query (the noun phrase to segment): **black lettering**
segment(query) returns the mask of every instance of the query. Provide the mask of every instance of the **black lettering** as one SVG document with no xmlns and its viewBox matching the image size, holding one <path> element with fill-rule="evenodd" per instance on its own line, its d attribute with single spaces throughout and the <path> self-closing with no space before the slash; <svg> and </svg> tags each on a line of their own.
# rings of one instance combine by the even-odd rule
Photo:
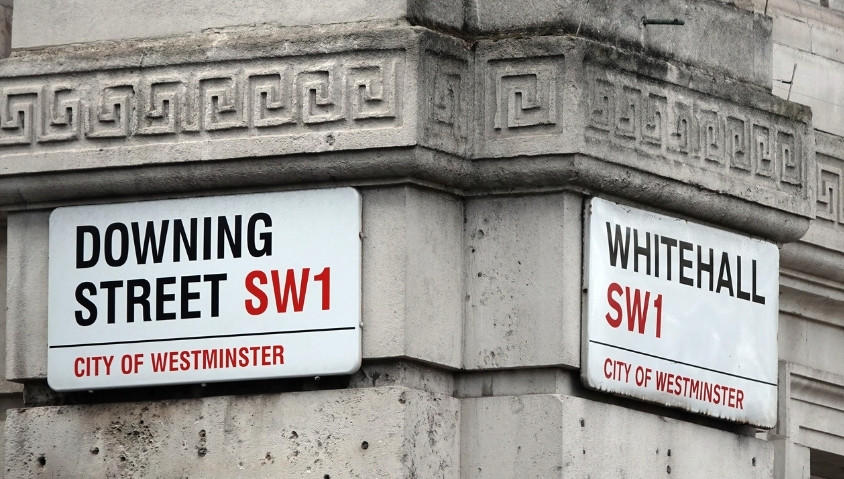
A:
<svg viewBox="0 0 844 479">
<path fill-rule="evenodd" d="M 687 268 L 691 268 L 693 265 L 692 261 L 686 259 L 684 253 L 687 251 L 692 251 L 693 247 L 692 243 L 681 241 L 679 243 L 679 279 L 680 283 L 691 286 L 693 286 L 694 282 L 692 278 L 685 276 L 684 272 Z"/>
<path fill-rule="evenodd" d="M 272 221 L 269 214 L 261 212 L 252 215 L 248 221 L 247 230 L 248 240 L 247 244 L 250 255 L 254 257 L 271 256 L 272 250 L 272 235 L 271 231 L 266 231 L 259 234 L 257 238 L 261 240 L 261 248 L 257 247 L 256 234 L 256 223 L 261 220 L 268 229 L 272 226 Z"/>
<path fill-rule="evenodd" d="M 123 280 L 118 280 L 116 281 L 105 281 L 100 283 L 100 288 L 107 290 L 107 324 L 115 324 L 116 298 L 115 290 L 123 286 Z"/>
<path fill-rule="evenodd" d="M 151 314 L 149 300 L 148 300 L 151 289 L 149 282 L 144 279 L 131 279 L 126 281 L 127 293 L 127 322 L 134 322 L 135 312 L 135 306 L 140 305 L 142 309 L 143 321 L 151 321 Z M 141 290 L 140 295 L 135 292 L 139 286 Z"/>
<path fill-rule="evenodd" d="M 104 249 L 106 262 L 109 266 L 116 267 L 122 266 L 127 260 L 129 250 L 128 231 L 125 225 L 121 223 L 113 223 L 106 228 L 104 243 Z M 119 253 L 117 257 L 114 256 L 114 234 L 116 231 L 120 232 L 119 245 Z"/>
<path fill-rule="evenodd" d="M 99 259 L 100 251 L 100 234 L 98 228 L 92 225 L 85 225 L 81 226 L 77 226 L 76 233 L 76 267 L 80 269 L 92 267 L 96 265 Z M 84 259 L 85 247 L 85 238 L 86 234 L 91 235 L 92 254 L 90 259 Z"/>
<path fill-rule="evenodd" d="M 228 243 L 230 252 L 234 258 L 241 258 L 241 239 L 242 219 L 242 215 L 235 215 L 235 221 L 234 232 L 229 228 L 228 219 L 224 216 L 218 216 L 218 223 L 217 248 L 217 258 L 221 259 L 225 258 L 225 244 Z"/>
<path fill-rule="evenodd" d="M 200 292 L 190 292 L 190 284 L 198 282 L 202 279 L 199 275 L 192 275 L 190 276 L 183 276 L 181 279 L 181 318 L 186 319 L 199 318 L 201 315 L 200 311 L 194 311 L 190 309 L 189 301 L 201 298 L 200 297 Z"/>
<path fill-rule="evenodd" d="M 659 240 L 662 244 L 666 245 L 666 279 L 671 282 L 672 276 L 672 248 L 677 247 L 677 240 L 670 237 L 664 236 Z"/>
<path fill-rule="evenodd" d="M 715 293 L 719 293 L 724 286 L 728 289 L 730 296 L 734 296 L 730 266 L 728 253 L 724 252 L 722 253 L 721 264 L 719 270 L 719 277 Z"/>
<path fill-rule="evenodd" d="M 707 263 L 703 261 L 702 252 L 702 248 L 699 244 L 697 247 L 697 288 L 701 289 L 702 277 L 702 273 L 705 272 L 709 274 L 709 290 L 712 291 L 714 287 L 714 252 L 712 248 L 709 248 L 709 262 Z"/>
<path fill-rule="evenodd" d="M 90 326 L 97 320 L 97 309 L 95 304 L 87 298 L 83 293 L 87 291 L 90 296 L 95 296 L 97 293 L 96 286 L 90 282 L 83 282 L 76 287 L 76 299 L 79 304 L 88 311 L 88 317 L 83 317 L 83 311 L 76 310 L 75 315 L 76 322 L 81 326 Z"/>
<path fill-rule="evenodd" d="M 189 238 L 181 219 L 174 220 L 174 234 L 173 257 L 173 261 L 177 262 L 181 261 L 181 251 L 183 247 L 189 260 L 194 262 L 197 258 L 197 247 L 196 243 L 197 237 L 197 218 L 190 218 L 190 230 Z"/>
<path fill-rule="evenodd" d="M 212 249 L 211 244 L 212 233 L 211 229 L 211 225 L 212 217 L 203 217 L 203 259 L 207 260 L 211 259 L 211 253 Z"/>
<path fill-rule="evenodd" d="M 659 278 L 659 272 L 660 264 L 659 257 L 660 259 L 659 252 L 659 243 L 660 243 L 658 235 L 654 234 L 654 274 L 656 278 Z"/>
<path fill-rule="evenodd" d="M 174 301 L 175 297 L 175 294 L 165 294 L 165 286 L 175 284 L 177 279 L 174 277 L 161 277 L 156 280 L 156 321 L 165 320 L 172 320 L 177 318 L 175 312 L 164 312 L 164 303 L 167 302 Z"/>
<path fill-rule="evenodd" d="M 625 227 L 625 233 L 622 240 L 621 225 L 615 225 L 615 237 L 613 237 L 611 226 L 609 222 L 606 222 L 606 226 L 607 232 L 610 261 L 611 266 L 615 267 L 618 260 L 619 252 L 621 256 L 621 264 L 623 269 L 627 268 L 630 238 L 630 227 Z"/>
<path fill-rule="evenodd" d="M 220 273 L 218 274 L 209 274 L 203 276 L 203 282 L 211 282 L 211 317 L 219 317 L 219 282 L 227 280 L 227 273 Z"/>
<path fill-rule="evenodd" d="M 634 265 L 634 272 L 638 272 L 638 260 L 639 256 L 644 256 L 647 263 L 646 272 L 647 276 L 651 274 L 651 262 L 650 258 L 651 250 L 651 242 L 650 233 L 645 233 L 646 242 L 644 247 L 639 246 L 638 230 L 634 228 L 634 247 L 633 251 Z"/>
<path fill-rule="evenodd" d="M 742 279 L 741 256 L 737 256 L 737 266 L 736 289 L 736 296 L 740 299 L 746 300 L 750 301 L 750 293 L 742 290 Z"/>
<path fill-rule="evenodd" d="M 156 236 L 155 225 L 154 221 L 147 221 L 142 246 L 141 244 L 139 226 L 138 222 L 132 222 L 131 226 L 133 234 L 134 243 L 134 247 L 138 264 L 146 264 L 148 251 L 152 249 L 152 255 L 154 264 L 162 263 L 164 252 L 164 244 L 169 225 L 169 220 L 163 220 L 160 231 L 158 235 L 158 242 L 156 246 L 155 240 Z"/>
</svg>

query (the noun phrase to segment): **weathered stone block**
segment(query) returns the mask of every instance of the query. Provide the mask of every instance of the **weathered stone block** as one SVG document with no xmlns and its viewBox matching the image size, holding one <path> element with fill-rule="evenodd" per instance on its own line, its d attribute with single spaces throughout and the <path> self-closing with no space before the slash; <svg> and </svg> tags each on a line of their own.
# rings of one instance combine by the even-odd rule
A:
<svg viewBox="0 0 844 479">
<path fill-rule="evenodd" d="M 810 110 L 779 100 L 754 84 L 578 37 L 560 35 L 482 40 L 474 44 L 420 27 L 374 22 L 298 29 L 273 27 L 237 28 L 172 38 L 76 45 L 21 51 L 0 64 L 0 104 L 4 105 L 0 138 L 0 204 L 67 201 L 81 197 L 156 194 L 326 181 L 417 180 L 460 191 L 521 190 L 559 186 L 608 193 L 779 241 L 791 241 L 806 232 L 815 185 L 814 154 Z M 189 181 L 173 181 L 174 172 Z"/>
<path fill-rule="evenodd" d="M 291 478 L 314 477 L 457 478 L 459 470 L 459 400 L 400 387 L 385 387 L 255 396 L 231 396 L 178 401 L 51 407 L 9 410 L 6 426 L 8 440 L 5 459 L 7 477 L 276 477 Z"/>
<path fill-rule="evenodd" d="M 6 318 L 7 310 L 6 294 L 7 258 L 6 229 L 6 225 L 0 225 L 0 329 L 4 334 L 4 339 L 0 344 L 0 371 L 5 377 L 6 369 L 6 346 L 5 335 L 7 322 Z M 0 394 L 9 393 L 17 393 L 22 391 L 22 385 L 6 381 L 0 380 Z"/>
<path fill-rule="evenodd" d="M 466 262 L 465 341 L 464 366 L 469 369 L 545 366 L 550 365 L 578 366 L 580 350 L 580 283 L 582 235 L 582 204 L 580 195 L 566 193 L 509 197 L 471 198 L 466 201 L 465 248 Z"/>
<path fill-rule="evenodd" d="M 47 373 L 47 295 L 48 261 L 48 226 L 49 212 L 36 211 L 10 213 L 8 217 L 7 230 L 7 275 L 6 358 L 6 378 L 10 380 L 20 380 L 36 378 L 45 378 Z"/>
<path fill-rule="evenodd" d="M 528 4 L 503 0 L 466 0 L 466 23 L 470 30 L 486 33 L 519 32 L 532 29 L 541 31 L 554 30 L 591 36 L 642 49 L 654 55 L 722 71 L 735 78 L 769 87 L 771 83 L 771 22 L 770 18 L 715 1 L 688 2 L 680 0 L 647 0 L 634 3 L 533 0 Z M 686 23 L 682 26 L 643 25 L 643 18 L 680 19 Z M 735 52 L 748 52 L 747 56 Z"/>
<path fill-rule="evenodd" d="M 450 195 L 411 187 L 363 189 L 363 354 L 365 358 L 376 358 L 404 356 L 459 369 L 462 361 L 463 260 L 462 256 L 463 208 L 461 200 Z"/>
<path fill-rule="evenodd" d="M 824 451 L 838 454 L 844 447 L 844 425 L 839 419 L 844 411 L 841 406 L 844 402 L 844 376 L 791 362 L 781 361 L 779 383 L 779 422 L 776 430 L 771 432 L 772 437 L 785 439 L 787 448 L 794 445 L 819 451 Z M 796 459 L 799 455 L 791 454 L 790 459 Z M 793 477 L 787 474 L 782 477 Z"/>
<path fill-rule="evenodd" d="M 844 91 L 840 87 L 844 82 L 844 63 L 779 44 L 774 44 L 773 77 L 780 80 L 792 81 L 792 83 L 775 82 L 772 90 L 773 94 L 797 103 L 811 107 L 813 112 L 812 123 L 816 129 L 840 136 L 844 134 Z"/>
<path fill-rule="evenodd" d="M 569 396 L 540 394 L 523 396 L 462 399 L 461 452 L 462 478 L 517 477 L 603 477 L 692 478 L 709 479 L 715 477 L 742 478 L 773 478 L 774 446 L 769 442 L 616 406 Z"/>
<path fill-rule="evenodd" d="M 13 48 L 24 48 L 71 43 L 177 35 L 230 26 L 264 24 L 276 24 L 288 26 L 328 24 L 381 19 L 392 20 L 403 18 L 406 14 L 406 1 L 392 0 L 381 2 L 376 6 L 365 0 L 332 0 L 311 5 L 293 1 L 255 0 L 233 4 L 204 0 L 188 0 L 177 2 L 140 3 L 129 0 L 15 0 L 15 8 Z"/>
</svg>

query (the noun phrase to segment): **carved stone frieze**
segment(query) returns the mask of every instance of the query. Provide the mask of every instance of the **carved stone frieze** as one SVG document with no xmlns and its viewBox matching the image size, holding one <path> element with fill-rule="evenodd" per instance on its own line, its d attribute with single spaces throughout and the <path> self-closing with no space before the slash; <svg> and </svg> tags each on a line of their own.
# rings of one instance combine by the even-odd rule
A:
<svg viewBox="0 0 844 479">
<path fill-rule="evenodd" d="M 812 149 L 806 142 L 809 127 L 805 123 L 678 86 L 643 78 L 628 72 L 590 65 L 586 69 L 587 84 L 586 89 L 586 140 L 600 156 L 606 156 L 606 152 L 623 162 L 656 172 L 680 169 L 687 171 L 690 179 L 696 176 L 704 184 L 709 179 L 704 172 L 709 171 L 731 181 L 741 181 L 756 188 L 770 189 L 806 202 L 814 186 L 808 182 L 815 174 L 807 167 Z"/>
<path fill-rule="evenodd" d="M 792 238 L 802 235 L 814 213 L 815 188 L 823 189 L 817 203 L 835 209 L 834 168 L 817 172 L 809 110 L 778 99 L 755 86 L 672 66 L 582 38 L 562 36 L 465 41 L 419 27 L 383 25 L 370 31 L 330 30 L 334 37 L 308 31 L 271 31 L 268 37 L 233 37 L 232 44 L 222 48 L 218 38 L 161 39 L 96 58 L 97 46 L 60 47 L 48 52 L 23 52 L 0 63 L 0 176 L 185 162 L 238 160 L 345 151 L 376 153 L 379 149 L 422 147 L 436 151 L 440 165 L 424 160 L 349 172 L 350 178 L 413 178 L 458 188 L 580 187 L 658 203 L 694 216 L 699 207 L 683 205 L 693 187 L 717 196 L 706 215 L 733 215 L 737 226 L 771 212 L 771 223 L 788 232 L 774 238 Z M 544 171 L 506 173 L 502 160 L 524 168 L 533 157 Z M 750 214 L 727 205 L 728 199 L 762 209 Z M 687 188 L 666 204 L 665 186 Z M 301 177 L 326 178 L 326 174 L 315 169 Z M 657 178 L 664 191 L 645 191 Z M 759 225 L 747 228 L 757 233 L 766 229 Z M 165 54 L 178 46 L 179 54 Z M 69 58 L 84 58 L 75 65 Z M 327 177 L 340 178 L 334 170 Z"/>
<path fill-rule="evenodd" d="M 801 243 L 822 248 L 827 251 L 835 252 L 839 255 L 844 254 L 844 200 L 841 195 L 844 191 L 844 140 L 829 134 L 817 133 L 816 176 L 816 183 L 815 220 Z M 842 259 L 838 258 L 839 264 Z"/>
<path fill-rule="evenodd" d="M 88 72 L 70 77 L 59 75 L 4 79 L 0 87 L 0 157 L 28 151 L 36 153 L 54 143 L 76 143 L 75 149 L 115 147 L 118 140 L 128 145 L 238 137 L 324 135 L 324 131 L 363 130 L 378 128 L 401 128 L 404 113 L 402 109 L 402 79 L 405 74 L 405 51 L 391 50 L 255 60 L 197 66 L 189 64 L 130 71 Z"/>
<path fill-rule="evenodd" d="M 840 451 L 844 444 L 844 425 L 836 418 L 842 413 L 841 406 L 844 396 L 844 377 L 839 375 L 789 362 L 780 362 L 779 392 L 780 413 L 776 433 L 780 436 L 789 438 L 793 443 L 823 451 Z"/>
</svg>

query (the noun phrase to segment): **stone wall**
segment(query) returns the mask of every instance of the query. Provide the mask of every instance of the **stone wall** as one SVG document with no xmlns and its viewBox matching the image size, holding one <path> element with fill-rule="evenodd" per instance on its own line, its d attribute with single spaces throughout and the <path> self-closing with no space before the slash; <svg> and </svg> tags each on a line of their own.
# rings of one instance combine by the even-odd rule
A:
<svg viewBox="0 0 844 479">
<path fill-rule="evenodd" d="M 837 478 L 831 474 L 844 454 L 841 303 L 844 299 L 844 209 L 840 198 L 844 150 L 835 110 L 799 105 L 798 92 L 832 98 L 844 90 L 828 82 L 829 94 L 796 88 L 784 96 L 777 72 L 791 51 L 835 62 L 835 21 L 810 20 L 808 50 L 792 43 L 786 2 L 773 2 L 766 17 L 756 4 L 674 0 L 609 5 L 575 2 L 534 1 L 529 8 L 495 0 L 389 2 L 374 10 L 367 2 L 339 2 L 316 8 L 293 2 L 243 1 L 239 8 L 202 1 L 173 2 L 29 1 L 15 1 L 11 56 L 0 63 L 0 193 L 5 232 L 0 257 L 3 262 L 6 386 L 0 388 L 8 413 L 5 432 L 5 477 L 109 476 L 352 477 L 670 477 Z M 351 376 L 275 380 L 60 393 L 47 386 L 47 320 L 49 213 L 58 206 L 330 187 L 354 186 L 362 197 L 362 368 Z M 580 384 L 584 205 L 593 195 L 781 244 L 778 424 L 771 432 L 586 389 Z M 645 25 L 644 19 L 683 19 L 683 25 Z"/>
</svg>

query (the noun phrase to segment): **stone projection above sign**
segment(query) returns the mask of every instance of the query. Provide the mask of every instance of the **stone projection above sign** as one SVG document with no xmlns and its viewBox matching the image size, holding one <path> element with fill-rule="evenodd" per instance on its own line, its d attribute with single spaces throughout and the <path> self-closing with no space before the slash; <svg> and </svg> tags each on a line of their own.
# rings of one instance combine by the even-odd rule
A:
<svg viewBox="0 0 844 479">
<path fill-rule="evenodd" d="M 777 384 L 777 329 L 779 252 L 775 244 L 593 198 L 588 209 L 585 280 L 587 287 L 584 320 L 582 378 L 587 387 L 771 429 L 776 424 Z"/>
<path fill-rule="evenodd" d="M 344 188 L 58 208 L 51 214 L 49 232 L 48 382 L 54 390 L 74 390 L 353 373 L 361 362 L 360 299 L 361 246 L 360 242 L 361 210 L 359 194 L 354 189 Z"/>
</svg>

